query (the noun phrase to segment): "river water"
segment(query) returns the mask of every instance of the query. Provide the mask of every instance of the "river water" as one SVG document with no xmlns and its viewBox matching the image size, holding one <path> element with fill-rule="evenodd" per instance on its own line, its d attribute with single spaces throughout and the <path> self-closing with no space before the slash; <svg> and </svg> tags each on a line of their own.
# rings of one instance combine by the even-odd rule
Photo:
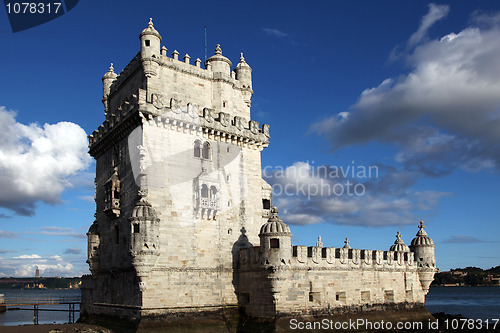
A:
<svg viewBox="0 0 500 333">
<path fill-rule="evenodd" d="M 426 297 L 426 307 L 431 313 L 442 312 L 450 314 L 460 314 L 467 318 L 488 320 L 500 318 L 500 287 L 432 287 Z M 21 298 L 28 301 L 49 297 L 54 298 L 72 298 L 80 296 L 80 290 L 38 290 L 27 289 L 23 290 L 0 290 L 0 294 L 4 294 L 6 300 L 17 298 Z M 28 310 L 9 310 L 0 314 L 0 325 L 10 326 L 12 325 L 33 324 L 33 306 L 20 306 L 20 308 Z M 56 323 L 64 323 L 68 322 L 68 311 L 61 312 L 49 311 L 39 311 L 39 324 Z M 40 305 L 40 309 L 55 309 L 68 310 L 68 305 Z M 75 321 L 79 316 L 78 310 L 75 314 Z M 76 310 L 79 309 L 77 305 Z"/>
<path fill-rule="evenodd" d="M 4 290 L 0 289 L 0 294 L 4 294 L 6 303 L 13 301 L 24 303 L 32 303 L 37 300 L 56 299 L 74 299 L 81 296 L 80 290 L 76 289 L 51 290 L 49 289 L 40 289 Z M 28 324 L 33 324 L 34 310 L 33 305 L 22 305 L 14 307 L 17 309 L 12 310 L 9 308 L 6 312 L 0 313 L 0 325 L 8 326 Z M 64 305 L 39 305 L 39 324 L 61 323 L 65 323 L 69 322 L 69 305 Z M 79 305 L 75 305 L 75 322 L 79 317 Z M 42 311 L 43 309 L 56 310 L 66 310 L 64 311 Z"/>
<path fill-rule="evenodd" d="M 488 320 L 500 318 L 500 287 L 431 287 L 426 299 L 426 307 L 431 313 L 442 312 L 450 314 L 460 314 L 466 318 Z"/>
</svg>

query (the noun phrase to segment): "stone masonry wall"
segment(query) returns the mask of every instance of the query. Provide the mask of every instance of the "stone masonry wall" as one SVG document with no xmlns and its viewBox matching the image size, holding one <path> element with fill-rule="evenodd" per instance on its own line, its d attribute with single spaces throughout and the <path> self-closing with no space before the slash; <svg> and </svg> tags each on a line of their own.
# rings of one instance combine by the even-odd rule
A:
<svg viewBox="0 0 500 333">
<path fill-rule="evenodd" d="M 240 276 L 242 283 L 241 293 L 245 309 L 249 315 L 259 317 L 269 317 L 275 314 L 279 315 L 305 313 L 327 313 L 331 311 L 340 311 L 348 307 L 355 307 L 408 302 L 423 304 L 425 299 L 418 277 L 416 266 L 413 260 L 413 253 L 398 253 L 391 251 L 378 251 L 297 246 L 292 249 L 292 258 L 289 263 L 276 266 L 268 265 L 260 255 L 260 248 L 241 249 L 242 265 Z M 286 249 L 270 249 L 281 251 Z M 275 307 L 275 312 L 269 310 Z"/>
</svg>

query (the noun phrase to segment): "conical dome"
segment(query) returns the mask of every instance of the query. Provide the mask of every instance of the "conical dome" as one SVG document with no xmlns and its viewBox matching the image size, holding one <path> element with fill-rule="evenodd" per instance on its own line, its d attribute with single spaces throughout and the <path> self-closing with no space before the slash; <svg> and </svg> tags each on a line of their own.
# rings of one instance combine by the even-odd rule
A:
<svg viewBox="0 0 500 333">
<path fill-rule="evenodd" d="M 139 37 L 141 38 L 142 36 L 147 35 L 153 35 L 159 38 L 161 42 L 161 40 L 162 38 L 158 31 L 155 29 L 152 21 L 152 18 L 150 18 L 148 25 L 141 33 Z"/>
<path fill-rule="evenodd" d="M 430 246 L 434 246 L 434 242 L 431 238 L 427 236 L 427 234 L 424 229 L 425 228 L 424 223 L 423 221 L 420 221 L 419 230 L 416 235 L 417 237 L 414 238 L 411 243 L 411 246 L 417 246 L 421 245 Z"/>
<path fill-rule="evenodd" d="M 289 226 L 281 220 L 281 219 L 278 215 L 278 209 L 274 206 L 271 212 L 272 214 L 267 223 L 266 223 L 261 227 L 259 236 L 268 235 L 276 235 L 291 236 L 291 232 Z"/>
<path fill-rule="evenodd" d="M 401 235 L 399 231 L 398 231 L 396 236 L 397 238 L 393 245 L 390 247 L 390 251 L 403 252 L 408 252 L 410 251 L 408 246 L 403 243 L 405 242 L 401 239 Z"/>
</svg>

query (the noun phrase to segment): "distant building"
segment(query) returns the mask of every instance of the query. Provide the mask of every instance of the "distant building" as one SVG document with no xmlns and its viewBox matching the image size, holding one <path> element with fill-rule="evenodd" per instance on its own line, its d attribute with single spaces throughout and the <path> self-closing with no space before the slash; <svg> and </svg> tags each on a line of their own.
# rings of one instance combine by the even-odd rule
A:
<svg viewBox="0 0 500 333">
<path fill-rule="evenodd" d="M 35 277 L 38 278 L 40 277 L 40 274 L 38 266 L 36 266 L 36 268 Z"/>
<path fill-rule="evenodd" d="M 188 53 L 181 60 L 176 49 L 169 58 L 161 36 L 150 21 L 140 35 L 140 51 L 118 76 L 111 67 L 103 77 L 103 98 L 105 121 L 89 138 L 89 151 L 96 161 L 96 219 L 88 231 L 88 262 L 91 274 L 82 277 L 82 318 L 98 316 L 134 322 L 175 316 L 209 314 L 230 306 L 242 306 L 251 317 L 266 318 L 295 314 L 330 313 L 336 309 L 357 311 L 361 308 L 422 305 L 436 269 L 433 242 L 420 222 L 419 230 L 410 247 L 405 245 L 399 233 L 389 251 L 352 249 L 347 240 L 343 248 L 325 247 L 319 238 L 316 246 L 292 246 L 290 229 L 272 206 L 272 188 L 261 177 L 261 152 L 270 142 L 269 126 L 251 120 L 252 71 L 242 54 L 239 63 L 231 70 L 232 62 L 224 56 L 219 45 L 201 68 L 199 58 L 192 64 Z"/>
</svg>

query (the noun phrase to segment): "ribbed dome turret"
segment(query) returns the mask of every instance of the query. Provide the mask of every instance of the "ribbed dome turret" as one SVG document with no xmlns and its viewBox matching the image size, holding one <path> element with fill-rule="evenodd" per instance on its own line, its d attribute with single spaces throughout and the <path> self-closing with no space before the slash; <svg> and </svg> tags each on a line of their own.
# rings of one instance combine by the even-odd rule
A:
<svg viewBox="0 0 500 333">
<path fill-rule="evenodd" d="M 401 239 L 401 235 L 399 231 L 398 231 L 396 236 L 397 238 L 393 245 L 390 247 L 390 251 L 403 252 L 409 252 L 410 250 L 408 246 L 403 243 L 405 242 Z"/>
<path fill-rule="evenodd" d="M 131 213 L 131 218 L 151 219 L 155 219 L 157 218 L 157 214 L 154 208 L 152 207 L 150 203 L 143 199 L 141 199 L 141 200 L 137 202 Z"/>
<path fill-rule="evenodd" d="M 142 38 L 142 36 L 147 35 L 153 35 L 159 38 L 160 40 L 160 42 L 162 38 L 158 31 L 155 29 L 152 21 L 152 18 L 150 18 L 148 25 L 141 33 L 139 37 Z"/>
<path fill-rule="evenodd" d="M 259 236 L 268 235 L 274 235 L 291 236 L 291 232 L 289 226 L 285 223 L 282 220 L 278 215 L 278 210 L 275 206 L 271 211 L 272 215 L 271 216 L 266 224 L 262 225 Z"/>
<path fill-rule="evenodd" d="M 434 242 L 431 238 L 427 236 L 427 234 L 424 229 L 425 228 L 424 223 L 423 221 L 420 221 L 419 230 L 416 235 L 417 237 L 414 238 L 411 243 L 411 246 L 417 246 L 421 245 L 434 246 Z"/>
</svg>

